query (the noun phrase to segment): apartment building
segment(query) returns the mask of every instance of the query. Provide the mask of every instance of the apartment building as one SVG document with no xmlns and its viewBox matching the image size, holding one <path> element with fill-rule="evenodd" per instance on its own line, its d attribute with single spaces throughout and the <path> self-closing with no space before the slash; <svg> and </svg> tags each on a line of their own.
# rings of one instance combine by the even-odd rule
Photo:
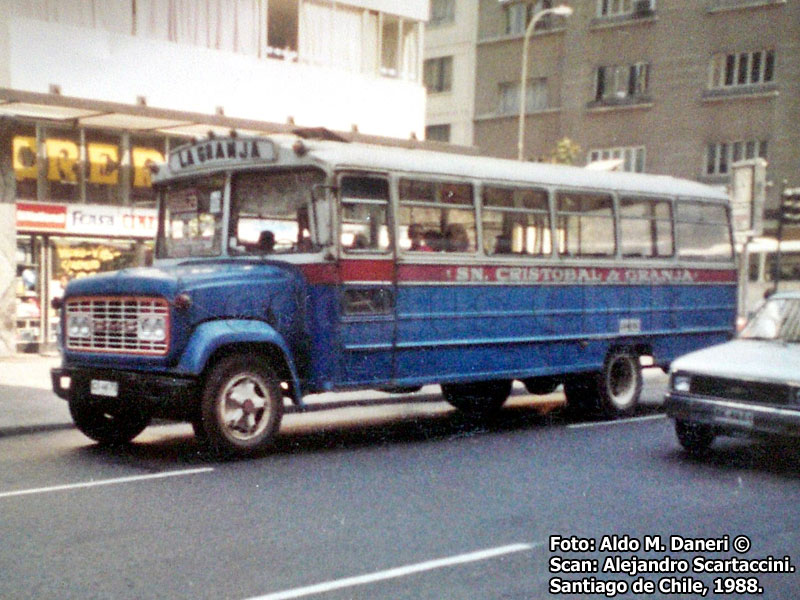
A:
<svg viewBox="0 0 800 600">
<path fill-rule="evenodd" d="M 426 0 L 204 0 L 0 0 L 0 354 L 45 348 L 55 342 L 57 320 L 49 301 L 61 292 L 63 280 L 144 262 L 151 247 L 156 218 L 147 165 L 161 161 L 172 146 L 210 131 L 225 135 L 232 129 L 244 134 L 286 132 L 301 128 L 324 128 L 352 138 L 384 141 L 424 138 L 426 93 L 422 83 L 423 27 L 430 11 Z"/>
<path fill-rule="evenodd" d="M 673 175 L 720 185 L 728 184 L 732 162 L 758 156 L 767 159 L 767 225 L 772 228 L 783 180 L 793 187 L 800 185 L 800 131 L 796 126 L 800 105 L 800 3 L 783 0 L 564 0 L 573 10 L 571 17 L 548 16 L 537 22 L 530 43 L 526 91 L 524 155 L 527 160 L 550 159 L 560 139 L 569 138 L 578 148 L 577 164 L 606 160 L 624 170 Z M 539 11 L 560 4 L 559 0 L 479 0 L 475 75 L 474 142 L 483 153 L 512 158 L 517 152 L 522 49 L 524 28 Z"/>
<path fill-rule="evenodd" d="M 430 0 L 430 15 L 425 32 L 425 43 L 423 81 L 427 91 L 426 122 L 426 139 L 462 145 L 472 145 L 475 95 L 475 64 L 478 26 L 478 0 Z"/>
</svg>

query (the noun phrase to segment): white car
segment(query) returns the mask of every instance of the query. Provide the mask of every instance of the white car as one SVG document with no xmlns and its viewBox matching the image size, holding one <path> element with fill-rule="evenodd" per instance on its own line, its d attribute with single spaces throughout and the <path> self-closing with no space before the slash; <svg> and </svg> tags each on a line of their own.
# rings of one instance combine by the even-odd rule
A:
<svg viewBox="0 0 800 600">
<path fill-rule="evenodd" d="M 688 354 L 676 359 L 670 367 L 670 386 L 664 404 L 667 415 L 674 419 L 676 432 L 680 444 L 690 452 L 699 452 L 708 448 L 717 435 L 730 435 L 800 437 L 800 293 L 775 293 L 765 302 L 736 338 L 732 341 Z"/>
</svg>

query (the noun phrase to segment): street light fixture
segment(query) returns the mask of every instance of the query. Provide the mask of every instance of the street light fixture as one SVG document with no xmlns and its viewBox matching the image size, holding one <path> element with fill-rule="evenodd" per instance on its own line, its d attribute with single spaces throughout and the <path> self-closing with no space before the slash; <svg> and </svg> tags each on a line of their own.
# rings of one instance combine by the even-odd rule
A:
<svg viewBox="0 0 800 600">
<path fill-rule="evenodd" d="M 517 158 L 521 161 L 525 159 L 523 158 L 526 99 L 526 81 L 528 57 L 528 51 L 530 38 L 538 21 L 548 15 L 568 16 L 573 13 L 573 9 L 569 6 L 563 4 L 555 7 L 542 10 L 535 14 L 528 25 L 524 35 L 520 84 L 519 120 L 518 127 L 518 153 Z"/>
</svg>

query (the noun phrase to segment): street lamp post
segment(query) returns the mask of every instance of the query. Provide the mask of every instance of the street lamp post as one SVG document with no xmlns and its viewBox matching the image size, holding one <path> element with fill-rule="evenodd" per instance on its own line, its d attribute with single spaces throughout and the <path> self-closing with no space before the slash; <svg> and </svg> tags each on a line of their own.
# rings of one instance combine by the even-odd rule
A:
<svg viewBox="0 0 800 600">
<path fill-rule="evenodd" d="M 535 27 L 538 21 L 545 16 L 551 14 L 562 16 L 568 16 L 573 13 L 573 9 L 566 5 L 560 5 L 555 7 L 543 10 L 535 14 L 528 25 L 524 34 L 520 86 L 519 118 L 518 129 L 518 153 L 517 157 L 520 161 L 524 160 L 524 137 L 525 121 L 526 99 L 526 79 L 528 63 L 528 51 L 530 38 Z"/>
</svg>

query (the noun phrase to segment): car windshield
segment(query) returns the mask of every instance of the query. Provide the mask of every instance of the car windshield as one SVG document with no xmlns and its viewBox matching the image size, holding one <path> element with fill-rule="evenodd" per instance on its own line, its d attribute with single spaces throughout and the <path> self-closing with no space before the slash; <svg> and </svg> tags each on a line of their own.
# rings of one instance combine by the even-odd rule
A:
<svg viewBox="0 0 800 600">
<path fill-rule="evenodd" d="M 739 337 L 745 339 L 761 339 L 776 340 L 794 343 L 800 342 L 800 298 L 779 298 L 768 299 L 743 329 Z"/>
</svg>

